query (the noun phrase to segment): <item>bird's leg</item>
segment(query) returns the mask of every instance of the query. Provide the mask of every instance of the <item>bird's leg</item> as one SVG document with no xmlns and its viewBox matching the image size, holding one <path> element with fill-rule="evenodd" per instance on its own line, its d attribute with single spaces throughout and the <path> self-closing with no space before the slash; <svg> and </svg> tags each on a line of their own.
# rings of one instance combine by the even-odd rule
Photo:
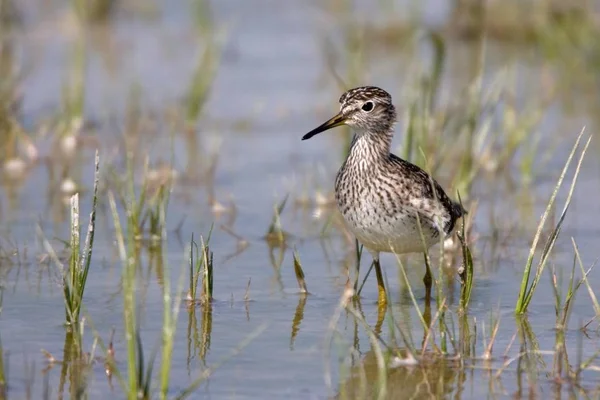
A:
<svg viewBox="0 0 600 400">
<path fill-rule="evenodd" d="M 424 255 L 426 270 L 423 280 L 425 287 L 425 306 L 423 314 L 423 318 L 427 327 L 431 327 L 431 290 L 433 281 L 431 272 L 427 253 L 424 253 Z M 424 337 L 422 345 L 424 346 L 426 338 L 429 334 L 428 329 L 426 329 L 424 333 Z"/>
<path fill-rule="evenodd" d="M 423 333 L 422 347 L 424 348 L 426 344 L 427 339 L 430 335 L 432 333 L 428 331 L 432 327 L 431 318 L 431 301 L 430 297 L 426 297 L 425 302 L 425 306 L 423 312 L 423 319 L 425 323 L 426 328 Z"/>
<path fill-rule="evenodd" d="M 378 254 L 374 259 L 374 265 L 376 273 L 378 288 L 378 305 L 385 307 L 387 300 L 387 296 L 384 282 Z"/>
<path fill-rule="evenodd" d="M 382 327 L 387 310 L 387 306 L 385 302 L 387 300 L 384 300 L 383 304 L 381 301 L 381 296 L 380 296 L 378 304 L 377 320 L 373 329 L 376 335 L 380 335 L 381 333 Z M 386 297 L 383 298 L 386 299 Z"/>
<path fill-rule="evenodd" d="M 432 282 L 433 282 L 432 276 L 427 255 L 428 254 L 424 253 L 426 270 L 423 280 L 424 286 L 425 284 L 426 294 L 426 302 L 429 302 L 431 295 Z"/>
</svg>

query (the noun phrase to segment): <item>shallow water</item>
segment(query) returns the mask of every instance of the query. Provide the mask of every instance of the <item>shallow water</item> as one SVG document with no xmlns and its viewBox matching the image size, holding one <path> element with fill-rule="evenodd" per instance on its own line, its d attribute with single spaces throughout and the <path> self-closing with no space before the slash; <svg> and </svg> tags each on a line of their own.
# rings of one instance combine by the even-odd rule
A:
<svg viewBox="0 0 600 400">
<path fill-rule="evenodd" d="M 227 206 L 231 198 L 237 208 L 232 230 L 249 242 L 249 247 L 235 257 L 236 240 L 218 227 L 227 223 L 228 216 L 216 217 L 208 203 L 208 187 L 191 179 L 176 181 L 168 210 L 168 239 L 163 252 L 175 285 L 188 258 L 184 252 L 192 233 L 206 235 L 214 221 L 211 248 L 215 255 L 214 301 L 209 346 L 205 343 L 207 317 L 200 306 L 190 313 L 182 305 L 173 355 L 170 394 L 184 389 L 204 368 L 224 358 L 258 328 L 265 328 L 252 342 L 217 369 L 197 393 L 215 398 L 324 398 L 357 385 L 338 368 L 354 338 L 354 320 L 343 313 L 337 327 L 341 334 L 332 347 L 325 344 L 330 321 L 339 303 L 354 250 L 336 229 L 327 239 L 319 236 L 330 212 L 287 206 L 282 216 L 282 227 L 294 236 L 286 248 L 272 248 L 263 239 L 275 206 L 287 194 L 313 193 L 310 184 L 329 192 L 342 155 L 342 137 L 333 133 L 300 143 L 301 136 L 336 111 L 339 92 L 326 70 L 321 43 L 323 33 L 336 30 L 335 15 L 322 7 L 299 1 L 278 2 L 262 0 L 250 6 L 227 0 L 214 5 L 216 26 L 224 28 L 224 52 L 204 115 L 197 128 L 197 158 L 202 161 L 217 149 L 219 156 L 214 182 L 215 199 Z M 66 205 L 50 195 L 59 183 L 42 162 L 31 169 L 21 185 L 4 182 L 1 203 L 3 250 L 20 249 L 0 269 L 0 282 L 3 286 L 0 331 L 4 351 L 8 354 L 10 398 L 24 398 L 29 386 L 38 399 L 48 378 L 52 399 L 59 388 L 60 365 L 42 373 L 46 363 L 41 348 L 60 359 L 65 338 L 63 301 L 57 268 L 37 260 L 42 251 L 35 228 L 38 223 L 48 238 L 67 238 L 68 212 Z M 114 154 L 122 147 L 123 118 L 132 86 L 139 83 L 144 111 L 161 115 L 161 110 L 180 107 L 202 48 L 186 3 L 177 1 L 158 10 L 159 19 L 143 21 L 126 14 L 117 16 L 107 29 L 90 36 L 89 59 L 85 77 L 85 110 L 97 133 L 103 171 L 110 165 L 123 172 L 124 161 Z M 489 336 L 490 315 L 497 309 L 502 321 L 496 338 L 497 366 L 505 362 L 501 356 L 520 328 L 512 314 L 531 238 L 569 150 L 583 124 L 592 123 L 586 115 L 569 115 L 559 104 L 550 108 L 538 128 L 544 146 L 560 145 L 529 187 L 508 193 L 504 186 L 484 180 L 476 182 L 472 197 L 480 200 L 475 217 L 476 280 L 469 317 L 483 322 Z M 68 8 L 41 16 L 28 1 L 23 26 L 13 37 L 23 60 L 34 60 L 35 67 L 22 83 L 22 122 L 33 128 L 60 109 L 62 86 L 69 73 L 68 58 L 77 38 L 68 28 Z M 105 342 L 114 326 L 117 366 L 126 371 L 120 285 L 121 267 L 115 249 L 112 222 L 104 192 L 97 230 L 98 235 L 84 301 L 86 315 Z M 600 190 L 599 165 L 592 145 L 551 263 L 567 277 L 573 258 L 571 237 L 575 238 L 585 267 L 590 266 L 598 255 L 600 205 L 593 194 Z M 162 324 L 162 291 L 155 270 L 147 268 L 140 279 L 141 331 L 148 354 L 159 340 Z M 540 350 L 553 350 L 555 342 L 554 296 L 548 277 L 543 277 L 527 319 Z M 462 398 L 480 398 L 490 392 L 488 373 L 476 367 L 460 378 L 455 368 L 444 366 L 422 375 L 445 388 L 443 392 Z M 570 354 L 593 355 L 600 343 L 596 331 L 582 335 L 577 328 L 595 315 L 585 287 L 577 295 L 566 342 Z M 410 299 L 400 282 L 394 256 L 383 257 L 397 319 L 409 327 L 418 344 L 423 334 Z M 406 96 L 398 73 L 403 55 L 375 54 L 368 67 L 368 83 L 390 88 L 398 104 Z M 458 44 L 450 48 L 441 97 L 449 99 L 471 79 L 463 64 L 468 49 Z M 148 149 L 151 165 L 169 161 L 170 133 L 166 116 L 142 136 L 140 149 Z M 89 189 L 82 196 L 82 215 L 88 215 L 93 174 L 93 150 L 88 145 L 78 156 L 77 167 L 69 170 L 75 180 Z M 117 383 L 107 383 L 102 362 L 96 363 L 88 388 L 91 398 L 124 397 Z M 396 368 L 389 377 L 389 398 L 398 398 L 423 379 L 415 369 Z M 503 387 L 493 386 L 497 395 L 527 395 L 511 363 L 501 381 Z M 374 324 L 377 317 L 375 280 L 371 277 L 365 286 L 361 303 L 367 322 Z M 410 256 L 408 274 L 419 304 L 423 307 L 422 256 Z M 514 51 L 491 47 L 484 85 L 491 85 L 505 55 L 515 58 Z M 304 305 L 293 274 L 292 249 L 298 250 L 310 293 Z M 195 165 L 188 160 L 189 143 L 175 136 L 173 166 L 179 173 Z M 526 51 L 515 60 L 519 78 L 527 81 L 541 70 Z M 358 332 L 362 364 L 370 377 L 375 375 L 368 337 L 362 327 Z M 507 244 L 493 252 L 494 217 Z M 598 372 L 585 371 L 581 382 L 591 391 L 599 381 Z M 519 86 L 516 96 L 526 102 L 537 84 Z M 38 145 L 42 156 L 54 152 L 50 139 L 41 138 Z M 600 287 L 600 274 L 595 269 L 587 276 L 592 287 Z M 538 376 L 542 387 L 554 391 L 549 374 Z M 328 387 L 325 377 L 331 369 L 333 387 Z M 518 353 L 519 338 L 508 354 Z M 87 335 L 85 344 L 90 349 L 93 335 Z M 370 260 L 363 259 L 363 272 Z"/>
</svg>

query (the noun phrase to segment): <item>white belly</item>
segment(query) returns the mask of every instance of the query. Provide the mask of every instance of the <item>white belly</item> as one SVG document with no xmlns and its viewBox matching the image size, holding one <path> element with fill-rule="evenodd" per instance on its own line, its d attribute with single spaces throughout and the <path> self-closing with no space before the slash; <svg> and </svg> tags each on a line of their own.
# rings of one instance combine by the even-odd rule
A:
<svg viewBox="0 0 600 400">
<path fill-rule="evenodd" d="M 342 212 L 347 227 L 368 250 L 378 252 L 389 252 L 399 254 L 418 252 L 422 252 L 440 241 L 439 231 L 427 221 L 420 220 L 421 229 L 416 216 L 408 213 L 408 211 L 400 212 L 391 215 L 382 213 L 380 204 L 373 204 L 364 198 L 359 207 L 354 207 Z"/>
</svg>

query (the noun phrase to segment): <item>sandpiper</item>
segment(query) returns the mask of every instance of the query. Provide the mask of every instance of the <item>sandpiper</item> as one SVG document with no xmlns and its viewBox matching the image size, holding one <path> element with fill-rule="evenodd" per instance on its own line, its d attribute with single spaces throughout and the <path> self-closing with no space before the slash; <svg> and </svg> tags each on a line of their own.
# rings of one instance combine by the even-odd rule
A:
<svg viewBox="0 0 600 400">
<path fill-rule="evenodd" d="M 399 254 L 418 252 L 426 252 L 428 248 L 440 241 L 440 235 L 450 235 L 456 226 L 457 219 L 466 213 L 461 205 L 451 200 L 437 182 L 419 167 L 390 153 L 394 125 L 396 121 L 396 111 L 389 93 L 377 87 L 365 86 L 349 90 L 339 98 L 341 112 L 301 138 L 306 140 L 324 131 L 342 125 L 350 125 L 354 134 L 348 155 L 337 175 L 335 182 L 335 196 L 338 207 L 348 228 L 372 255 L 379 289 L 379 303 L 385 304 L 387 297 L 379 260 L 380 252 L 388 252 Z M 423 280 L 429 297 L 432 283 L 431 272 L 427 266 Z"/>
</svg>

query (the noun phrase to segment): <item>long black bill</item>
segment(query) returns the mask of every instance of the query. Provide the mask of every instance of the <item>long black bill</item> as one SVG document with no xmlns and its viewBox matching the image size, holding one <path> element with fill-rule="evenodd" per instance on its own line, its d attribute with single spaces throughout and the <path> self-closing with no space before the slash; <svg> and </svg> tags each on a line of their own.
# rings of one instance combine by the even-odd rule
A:
<svg viewBox="0 0 600 400">
<path fill-rule="evenodd" d="M 301 140 L 306 140 L 320 133 L 330 129 L 345 124 L 345 119 L 340 112 L 332 118 L 303 136 Z"/>
</svg>

